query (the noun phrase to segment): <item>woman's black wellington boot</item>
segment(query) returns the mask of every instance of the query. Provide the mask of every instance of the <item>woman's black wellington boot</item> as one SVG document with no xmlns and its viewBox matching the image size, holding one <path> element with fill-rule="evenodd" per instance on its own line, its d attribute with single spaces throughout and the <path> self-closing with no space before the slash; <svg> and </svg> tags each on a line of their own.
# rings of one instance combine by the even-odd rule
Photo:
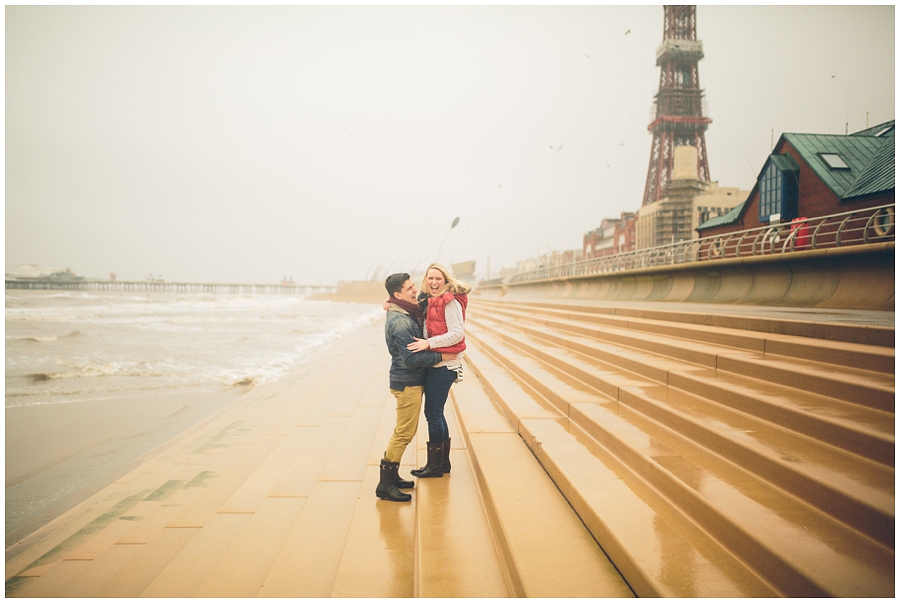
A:
<svg viewBox="0 0 900 603">
<path fill-rule="evenodd" d="M 442 469 L 444 474 L 449 474 L 451 469 L 451 464 L 449 458 L 451 447 L 451 441 L 449 438 L 443 442 L 442 447 Z"/>
<path fill-rule="evenodd" d="M 442 460 L 442 442 L 427 442 L 427 465 L 419 469 L 411 471 L 411 474 L 418 478 L 443 477 Z"/>
</svg>

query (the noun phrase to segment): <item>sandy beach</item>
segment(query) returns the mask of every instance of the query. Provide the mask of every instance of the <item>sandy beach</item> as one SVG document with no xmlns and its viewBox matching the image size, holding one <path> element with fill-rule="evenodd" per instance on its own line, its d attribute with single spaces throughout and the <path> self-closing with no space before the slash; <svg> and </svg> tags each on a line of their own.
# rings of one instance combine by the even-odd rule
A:
<svg viewBox="0 0 900 603">
<path fill-rule="evenodd" d="M 123 475 L 143 456 L 179 433 L 223 409 L 250 388 L 232 387 L 217 393 L 152 393 L 141 397 L 115 398 L 64 404 L 11 407 L 6 409 L 6 531 L 7 545 L 24 537 L 48 521 Z"/>
</svg>

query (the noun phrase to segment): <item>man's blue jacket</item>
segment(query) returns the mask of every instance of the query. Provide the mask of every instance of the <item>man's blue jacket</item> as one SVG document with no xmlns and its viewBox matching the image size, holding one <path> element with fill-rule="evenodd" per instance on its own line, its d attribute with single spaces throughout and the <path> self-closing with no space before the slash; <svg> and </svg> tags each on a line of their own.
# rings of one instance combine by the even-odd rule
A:
<svg viewBox="0 0 900 603">
<path fill-rule="evenodd" d="M 441 362 L 442 357 L 440 353 L 427 350 L 419 352 L 411 352 L 406 346 L 417 338 L 423 338 L 422 328 L 405 310 L 392 303 L 386 314 L 385 335 L 387 346 L 392 358 L 390 370 L 390 389 L 401 391 L 408 386 L 425 385 L 425 369 Z"/>
</svg>

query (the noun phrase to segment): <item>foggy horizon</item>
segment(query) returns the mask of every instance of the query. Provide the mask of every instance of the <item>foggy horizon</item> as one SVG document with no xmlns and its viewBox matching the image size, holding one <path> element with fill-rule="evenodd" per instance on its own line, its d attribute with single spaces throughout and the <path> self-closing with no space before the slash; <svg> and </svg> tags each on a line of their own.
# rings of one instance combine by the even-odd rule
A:
<svg viewBox="0 0 900 603">
<path fill-rule="evenodd" d="M 659 76 L 655 53 L 662 40 L 663 6 L 6 6 L 6 272 L 26 263 L 64 269 L 89 277 L 142 280 L 151 275 L 168 281 L 274 283 L 288 277 L 301 284 L 327 285 L 392 272 L 423 270 L 429 262 L 474 262 L 480 279 L 542 253 L 581 248 L 583 236 L 606 219 L 640 209 L 650 155 L 650 131 Z M 711 179 L 723 187 L 751 190 L 774 142 L 785 132 L 849 134 L 894 119 L 894 6 L 697 6 L 697 36 L 704 46 L 698 75 L 710 124 L 706 134 Z"/>
</svg>

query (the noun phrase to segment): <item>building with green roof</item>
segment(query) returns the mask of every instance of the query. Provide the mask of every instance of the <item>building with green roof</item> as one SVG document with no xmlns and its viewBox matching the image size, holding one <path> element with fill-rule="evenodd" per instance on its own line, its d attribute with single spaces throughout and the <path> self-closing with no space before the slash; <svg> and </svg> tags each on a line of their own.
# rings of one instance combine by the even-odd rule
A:
<svg viewBox="0 0 900 603">
<path fill-rule="evenodd" d="M 772 153 L 767 159 L 747 200 L 724 215 L 713 218 L 696 227 L 700 237 L 708 237 L 806 218 L 812 218 L 894 204 L 895 165 L 894 160 L 894 120 L 848 135 L 786 133 L 781 136 Z M 893 212 L 889 215 L 893 229 Z"/>
</svg>

